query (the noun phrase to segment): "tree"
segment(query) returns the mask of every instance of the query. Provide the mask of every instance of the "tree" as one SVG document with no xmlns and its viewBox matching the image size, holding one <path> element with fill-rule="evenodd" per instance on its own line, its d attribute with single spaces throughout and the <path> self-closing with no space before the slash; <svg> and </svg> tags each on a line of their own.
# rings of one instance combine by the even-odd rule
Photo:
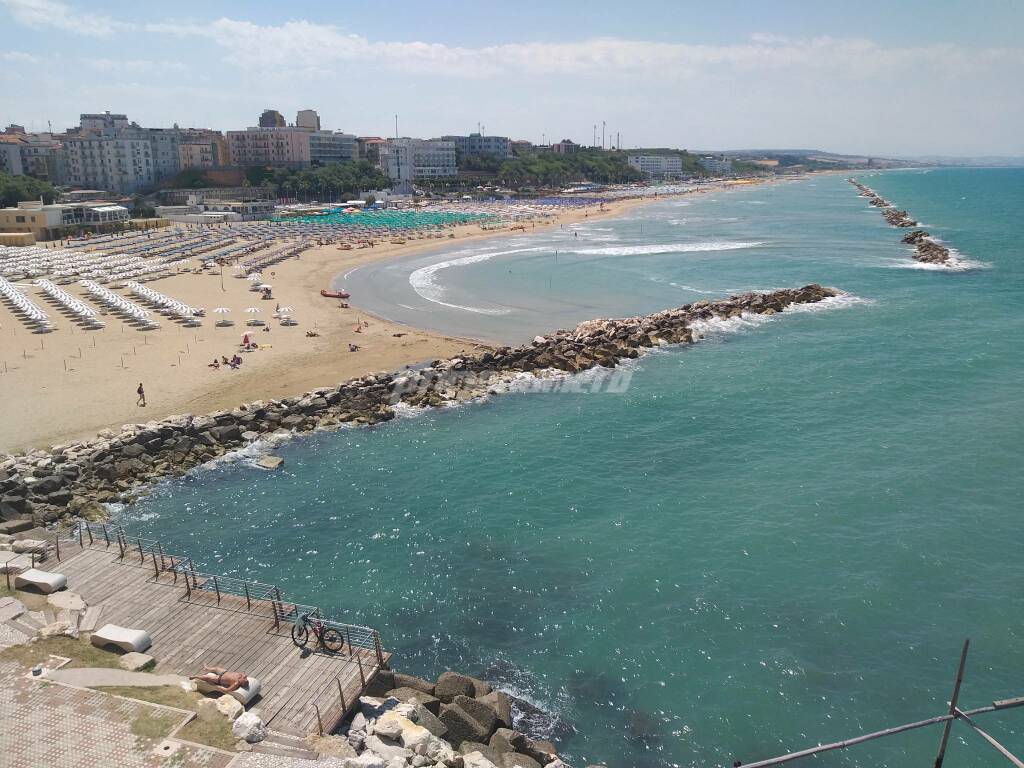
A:
<svg viewBox="0 0 1024 768">
<path fill-rule="evenodd" d="M 28 176 L 16 176 L 0 172 L 0 207 L 15 207 L 19 202 L 43 199 L 44 203 L 49 204 L 55 201 L 57 193 L 53 186 L 47 182 Z"/>
</svg>

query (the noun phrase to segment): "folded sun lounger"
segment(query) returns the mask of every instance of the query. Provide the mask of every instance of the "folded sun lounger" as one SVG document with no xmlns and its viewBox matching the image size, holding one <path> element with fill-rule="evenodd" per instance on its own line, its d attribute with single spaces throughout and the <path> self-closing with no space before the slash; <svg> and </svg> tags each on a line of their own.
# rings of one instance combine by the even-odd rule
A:
<svg viewBox="0 0 1024 768">
<path fill-rule="evenodd" d="M 256 677 L 248 677 L 248 684 L 237 689 L 228 694 L 240 702 L 243 706 L 247 706 L 251 702 L 260 694 L 261 682 Z M 197 680 L 197 690 L 202 693 L 207 693 L 218 692 L 211 684 L 201 680 Z"/>
<path fill-rule="evenodd" d="M 66 575 L 39 570 L 34 568 L 30 568 L 17 575 L 15 579 L 15 588 L 30 586 L 34 587 L 47 594 L 66 588 L 67 583 Z"/>
<path fill-rule="evenodd" d="M 111 624 L 107 624 L 91 634 L 91 643 L 95 646 L 101 648 L 107 645 L 114 645 L 127 652 L 144 652 L 153 644 L 149 633 L 143 630 L 125 628 Z"/>
</svg>

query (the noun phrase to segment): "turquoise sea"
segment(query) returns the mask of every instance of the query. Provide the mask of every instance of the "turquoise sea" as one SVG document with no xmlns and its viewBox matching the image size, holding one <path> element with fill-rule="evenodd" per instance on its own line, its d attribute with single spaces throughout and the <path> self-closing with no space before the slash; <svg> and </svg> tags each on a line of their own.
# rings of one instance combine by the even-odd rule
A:
<svg viewBox="0 0 1024 768">
<path fill-rule="evenodd" d="M 637 362 L 625 392 L 512 393 L 479 403 L 401 418 L 384 426 L 305 436 L 277 449 L 287 462 L 280 473 L 262 473 L 241 459 L 170 481 L 123 513 L 130 530 L 157 537 L 212 569 L 278 583 L 295 597 L 379 629 L 400 670 L 431 677 L 448 667 L 482 675 L 558 716 L 548 727 L 574 766 L 730 766 L 943 712 L 962 640 L 973 640 L 961 704 L 973 706 L 1024 694 L 1024 561 L 1021 557 L 1024 486 L 1024 267 L 1018 229 L 1024 204 L 1024 169 L 952 169 L 861 174 L 858 178 L 920 219 L 964 259 L 961 271 L 916 268 L 899 236 L 839 175 L 652 203 L 619 219 L 435 252 L 347 277 L 357 303 L 389 316 L 453 332 L 515 342 L 592 317 L 647 312 L 709 296 L 817 282 L 842 288 L 855 297 L 837 306 L 710 330 L 702 344 L 654 353 Z M 928 728 L 824 756 L 815 765 L 918 767 L 933 760 L 940 731 Z M 947 755 L 947 766 L 998 766 L 1002 759 L 959 724 Z M 1017 754 L 1024 752 L 1024 715 L 1017 709 L 980 722 Z"/>
</svg>

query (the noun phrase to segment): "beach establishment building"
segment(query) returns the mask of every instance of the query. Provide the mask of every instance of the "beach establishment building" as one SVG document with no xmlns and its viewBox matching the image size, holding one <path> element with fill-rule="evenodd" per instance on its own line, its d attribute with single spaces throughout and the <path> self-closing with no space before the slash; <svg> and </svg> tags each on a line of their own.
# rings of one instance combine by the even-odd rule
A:
<svg viewBox="0 0 1024 768">
<path fill-rule="evenodd" d="M 697 163 L 709 173 L 724 174 L 732 173 L 732 162 L 729 158 L 721 157 L 706 156 L 698 159 Z"/>
<path fill-rule="evenodd" d="M 677 155 L 631 155 L 626 156 L 628 165 L 642 172 L 650 178 L 661 179 L 675 177 L 682 174 L 682 158 Z"/>
<path fill-rule="evenodd" d="M 389 139 L 381 149 L 381 167 L 391 179 L 400 183 L 416 180 L 431 180 L 453 178 L 457 176 L 456 149 L 454 142 L 442 140 L 428 140 L 408 138 Z"/>
<path fill-rule="evenodd" d="M 275 203 L 270 200 L 227 200 L 201 194 L 193 194 L 183 203 L 157 206 L 156 211 L 157 216 L 177 222 L 194 223 L 209 223 L 215 221 L 245 221 L 269 218 L 274 213 Z"/>
<path fill-rule="evenodd" d="M 462 155 L 489 155 L 502 160 L 511 158 L 511 141 L 508 137 L 496 136 L 486 136 L 479 133 L 472 133 L 467 136 L 448 135 L 441 137 L 441 140 L 453 142 L 458 152 Z"/>
<path fill-rule="evenodd" d="M 210 199 L 237 201 L 270 201 L 273 196 L 273 188 L 268 186 L 243 186 L 239 187 L 218 187 L 166 189 L 160 191 L 159 195 L 162 205 L 184 205 L 194 201 L 193 198 L 201 200 Z"/>
<path fill-rule="evenodd" d="M 59 239 L 82 228 L 94 231 L 107 231 L 117 229 L 129 221 L 129 213 L 127 207 L 101 202 L 66 204 L 44 204 L 39 201 L 18 202 L 17 207 L 0 209 L 0 232 L 27 232 L 32 234 L 36 240 L 46 240 Z"/>
</svg>

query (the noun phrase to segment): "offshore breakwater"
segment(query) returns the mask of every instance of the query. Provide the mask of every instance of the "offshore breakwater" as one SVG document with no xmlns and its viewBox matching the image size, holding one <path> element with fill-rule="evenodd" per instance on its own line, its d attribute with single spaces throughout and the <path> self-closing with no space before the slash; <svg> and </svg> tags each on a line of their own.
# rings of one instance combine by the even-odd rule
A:
<svg viewBox="0 0 1024 768">
<path fill-rule="evenodd" d="M 98 519 L 106 516 L 105 502 L 131 502 L 161 478 L 175 476 L 264 438 L 346 425 L 374 425 L 395 418 L 397 406 L 429 407 L 465 401 L 504 391 L 522 377 L 544 377 L 556 372 L 571 374 L 598 368 L 612 369 L 624 360 L 636 358 L 651 347 L 695 342 L 708 322 L 781 312 L 793 305 L 814 303 L 843 295 L 838 289 L 812 285 L 763 293 L 745 293 L 715 301 L 704 300 L 648 315 L 623 319 L 586 321 L 575 328 L 535 338 L 531 344 L 440 361 L 420 370 L 372 374 L 289 398 L 254 402 L 204 415 L 185 415 L 101 432 L 97 438 L 11 456 L 0 461 L 0 513 L 6 533 L 74 517 Z"/>
<path fill-rule="evenodd" d="M 950 250 L 937 242 L 924 229 L 915 229 L 902 238 L 901 242 L 915 246 L 914 259 L 919 262 L 928 264 L 949 265 L 952 261 Z M 917 227 L 919 223 L 904 210 L 900 210 L 866 186 L 853 179 L 847 181 L 858 189 L 861 196 L 867 198 L 872 206 L 880 209 L 883 217 L 892 227 L 907 228 Z"/>
</svg>

